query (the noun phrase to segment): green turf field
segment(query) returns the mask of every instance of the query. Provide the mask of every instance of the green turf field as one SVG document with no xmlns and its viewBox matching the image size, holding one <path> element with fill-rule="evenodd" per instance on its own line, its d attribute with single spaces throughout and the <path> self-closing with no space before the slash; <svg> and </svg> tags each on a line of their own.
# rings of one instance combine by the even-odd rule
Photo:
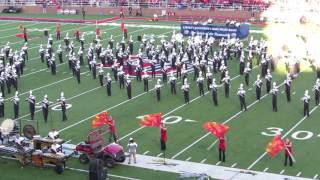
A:
<svg viewBox="0 0 320 180">
<path fill-rule="evenodd" d="M 232 80 L 232 85 L 229 98 L 224 98 L 223 87 L 219 88 L 219 107 L 214 106 L 209 92 L 203 97 L 199 97 L 198 88 L 192 81 L 193 75 L 189 74 L 189 83 L 191 81 L 190 104 L 185 105 L 179 83 L 176 96 L 171 95 L 169 85 L 165 85 L 161 92 L 161 102 L 157 102 L 155 93 L 152 89 L 147 93 L 143 92 L 143 83 L 132 81 L 133 98 L 129 101 L 125 90 L 120 90 L 117 82 L 113 82 L 111 98 L 107 96 L 105 88 L 99 86 L 98 77 L 95 81 L 86 66 L 81 67 L 81 82 L 79 86 L 69 70 L 65 58 L 63 64 L 59 64 L 57 58 L 57 75 L 53 76 L 40 60 L 38 50 L 39 44 L 46 44 L 46 39 L 37 37 L 28 41 L 29 57 L 24 74 L 19 78 L 20 106 L 20 117 L 22 125 L 29 124 L 36 126 L 36 121 L 30 121 L 28 105 L 24 100 L 28 95 L 29 90 L 33 90 L 38 102 L 42 100 L 46 93 L 50 100 L 55 102 L 54 106 L 60 107 L 56 101 L 63 90 L 68 103 L 73 106 L 67 110 L 68 121 L 62 122 L 61 111 L 51 110 L 48 123 L 44 123 L 41 109 L 38 109 L 35 118 L 39 123 L 39 131 L 41 135 L 46 136 L 49 130 L 53 128 L 60 130 L 61 137 L 72 144 L 76 144 L 86 139 L 88 133 L 92 130 L 90 124 L 93 116 L 102 111 L 108 111 L 116 121 L 117 131 L 121 144 L 125 145 L 130 137 L 134 138 L 138 144 L 138 153 L 156 156 L 161 153 L 159 145 L 159 133 L 157 128 L 149 127 L 140 127 L 138 117 L 145 114 L 163 112 L 164 120 L 168 125 L 168 144 L 167 157 L 180 160 L 184 160 L 215 165 L 219 160 L 214 136 L 207 133 L 202 127 L 204 122 L 209 121 L 223 122 L 230 127 L 230 131 L 226 134 L 227 142 L 227 159 L 225 163 L 221 163 L 217 165 L 222 166 L 263 171 L 279 174 L 312 178 L 320 173 L 318 165 L 320 158 L 317 154 L 319 147 L 320 138 L 318 126 L 320 125 L 319 118 L 320 113 L 314 102 L 312 88 L 315 81 L 315 73 L 309 68 L 303 68 L 303 72 L 293 81 L 292 96 L 292 102 L 287 103 L 282 85 L 278 99 L 278 113 L 272 112 L 270 96 L 265 94 L 265 84 L 263 88 L 263 96 L 260 102 L 255 101 L 255 87 L 245 87 L 247 94 L 246 99 L 248 108 L 248 112 L 239 112 L 240 108 L 239 101 L 236 92 L 240 83 L 244 83 L 244 77 L 239 76 L 238 60 L 234 59 L 229 62 L 229 73 Z M 45 179 L 87 179 L 87 173 L 68 170 L 62 175 L 57 175 L 50 170 L 43 170 L 32 167 L 21 168 L 14 162 L 10 161 L 6 164 L 0 164 L 1 171 L 7 171 L 0 176 L 6 179 L 30 179 L 35 176 L 47 175 Z M 283 167 L 283 153 L 275 158 L 270 158 L 264 154 L 266 146 L 273 136 L 279 132 L 292 139 L 294 145 L 293 150 L 297 163 L 292 167 Z M 120 165 L 108 172 L 114 176 L 109 179 L 116 179 L 120 176 L 141 179 L 176 179 L 178 174 L 148 170 Z M 14 36 L 19 32 L 18 27 L 21 22 L 3 21 L 0 25 L 0 45 L 2 46 L 9 40 L 13 49 L 20 49 L 24 41 Z M 165 35 L 171 37 L 172 30 L 151 27 L 129 27 L 129 33 L 135 41 L 137 36 L 143 34 Z M 107 39 L 112 34 L 115 40 L 121 40 L 122 36 L 119 26 L 106 26 L 102 26 L 103 34 L 103 47 L 107 45 Z M 304 119 L 302 111 L 303 105 L 300 99 L 308 88 L 312 97 L 310 109 L 312 109 L 310 118 Z M 81 33 L 86 33 L 86 49 L 94 38 L 95 25 L 80 25 Z M 37 28 L 48 28 L 51 32 L 55 31 L 55 23 L 43 23 L 28 22 L 23 23 L 28 29 Z M 9 100 L 14 93 L 6 96 L 5 111 L 6 118 L 13 118 L 13 105 Z M 71 36 L 78 24 L 62 24 L 62 39 L 68 31 Z M 273 72 L 273 80 L 281 84 L 286 77 L 286 73 L 282 71 Z M 77 160 L 67 161 L 68 166 L 74 168 L 87 169 L 87 166 L 79 164 Z M 250 76 L 250 84 L 254 83 L 255 76 L 261 72 L 260 66 L 255 66 Z M 54 47 L 65 43 L 61 40 L 60 42 L 54 41 Z M 252 34 L 257 40 L 264 34 Z M 149 88 L 153 88 L 156 80 L 152 79 Z M 75 41 L 76 53 L 79 47 L 79 43 Z M 135 53 L 140 43 L 135 42 Z M 216 79 L 220 79 L 220 74 L 215 74 Z M 168 24 L 161 21 L 161 25 Z M 21 172 L 22 177 L 16 172 Z M 259 30 L 258 26 L 253 28 Z"/>
</svg>

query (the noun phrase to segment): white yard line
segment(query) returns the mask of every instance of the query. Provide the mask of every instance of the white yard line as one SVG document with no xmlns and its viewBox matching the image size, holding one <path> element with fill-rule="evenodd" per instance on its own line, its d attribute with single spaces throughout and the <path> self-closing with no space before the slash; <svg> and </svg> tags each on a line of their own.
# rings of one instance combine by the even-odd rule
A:
<svg viewBox="0 0 320 180">
<path fill-rule="evenodd" d="M 11 20 L 6 23 L 1 23 L 5 21 L 0 21 L 0 26 L 2 26 L 16 23 L 18 22 L 12 21 Z"/>
<path fill-rule="evenodd" d="M 75 78 L 72 76 L 71 77 L 65 78 L 58 81 L 56 81 L 52 83 L 42 86 L 38 87 L 39 88 L 32 89 L 32 91 L 36 91 L 50 86 L 66 81 L 70 79 L 71 79 Z M 25 94 L 28 94 L 29 93 L 29 89 L 28 91 L 21 93 L 19 93 L 19 96 L 21 96 Z M 13 98 L 11 97 L 7 98 L 4 100 L 9 100 Z M 87 71 L 80 74 L 85 74 L 91 71 Z"/>
<path fill-rule="evenodd" d="M 269 168 L 268 167 L 264 169 L 263 172 L 267 172 Z"/>
<path fill-rule="evenodd" d="M 302 172 L 297 173 L 296 177 L 297 176 L 298 177 L 300 177 L 301 173 Z"/>
<path fill-rule="evenodd" d="M 284 169 L 280 171 L 281 176 L 285 171 Z"/>
<path fill-rule="evenodd" d="M 208 150 L 210 150 L 218 141 L 219 140 L 215 140 L 207 149 Z"/>
<path fill-rule="evenodd" d="M 288 135 L 303 122 L 307 117 L 308 116 L 304 116 L 301 120 L 296 123 L 289 131 L 286 131 L 288 132 L 281 137 L 284 138 Z M 265 151 L 261 156 L 252 163 L 247 169 L 249 170 L 257 164 L 267 153 Z M 318 107 L 319 106 L 315 106 L 310 112 L 311 115 Z"/>
<path fill-rule="evenodd" d="M 156 157 L 160 157 L 163 153 L 159 153 Z"/>
<path fill-rule="evenodd" d="M 19 27 L 17 25 L 17 27 L 5 29 L 0 30 L 0 32 L 8 31 L 13 30 L 18 30 Z M 37 25 L 40 25 L 37 23 L 33 23 L 35 24 L 29 23 L 31 24 L 26 25 L 27 28 Z"/>
<path fill-rule="evenodd" d="M 2 36 L 1 35 L 0 39 L 2 39 L 10 37 L 15 37 L 16 35 L 17 34 L 12 34 L 14 35 Z M 56 27 L 57 26 L 49 26 L 51 27 L 41 28 L 37 28 L 40 29 L 49 29 L 50 30 Z M 11 45 L 14 44 L 19 44 L 24 43 L 24 39 L 23 41 L 19 41 L 11 43 Z M 29 31 L 28 33 L 30 33 Z"/>
<path fill-rule="evenodd" d="M 185 161 L 188 161 L 192 159 L 192 157 L 188 157 Z"/>
<path fill-rule="evenodd" d="M 149 153 L 149 151 L 146 151 L 142 154 L 145 155 Z"/>
<path fill-rule="evenodd" d="M 315 177 L 314 175 L 313 179 L 317 179 L 318 175 L 319 174 L 315 174 Z"/>
<path fill-rule="evenodd" d="M 215 164 L 218 166 L 221 162 L 222 161 L 219 161 Z"/>
<path fill-rule="evenodd" d="M 234 163 L 231 167 L 232 168 L 234 168 L 237 164 L 238 163 Z"/>
<path fill-rule="evenodd" d="M 207 159 L 203 159 L 200 163 L 204 163 Z"/>
</svg>

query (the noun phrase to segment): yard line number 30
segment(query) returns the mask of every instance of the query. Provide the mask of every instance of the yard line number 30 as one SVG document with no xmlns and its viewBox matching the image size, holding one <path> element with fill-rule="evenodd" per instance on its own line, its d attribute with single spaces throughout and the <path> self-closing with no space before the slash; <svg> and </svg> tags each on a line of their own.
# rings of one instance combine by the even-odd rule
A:
<svg viewBox="0 0 320 180">
<path fill-rule="evenodd" d="M 307 140 L 313 137 L 314 133 L 313 133 L 309 131 L 299 130 L 301 131 L 294 131 L 296 132 L 292 133 L 291 138 L 298 140 Z M 283 131 L 283 129 L 278 127 L 270 127 L 265 129 L 267 130 L 260 133 L 263 135 L 266 136 L 272 136 L 281 135 Z"/>
</svg>

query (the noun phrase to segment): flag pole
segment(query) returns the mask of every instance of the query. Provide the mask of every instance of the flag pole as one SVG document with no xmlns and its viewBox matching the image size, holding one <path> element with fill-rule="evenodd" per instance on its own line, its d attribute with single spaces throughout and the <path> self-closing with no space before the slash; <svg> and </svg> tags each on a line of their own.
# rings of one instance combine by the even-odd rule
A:
<svg viewBox="0 0 320 180">
<path fill-rule="evenodd" d="M 291 152 L 290 152 L 286 146 L 285 147 L 285 148 L 287 151 L 293 162 L 296 163 L 296 161 L 294 157 Z"/>
</svg>

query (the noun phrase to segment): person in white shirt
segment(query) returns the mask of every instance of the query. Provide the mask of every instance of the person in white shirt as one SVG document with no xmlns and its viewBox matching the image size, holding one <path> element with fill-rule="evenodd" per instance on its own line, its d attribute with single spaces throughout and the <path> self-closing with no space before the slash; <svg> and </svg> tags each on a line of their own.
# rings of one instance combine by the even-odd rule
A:
<svg viewBox="0 0 320 180">
<path fill-rule="evenodd" d="M 137 148 L 138 146 L 136 142 L 134 142 L 133 138 L 130 138 L 129 141 L 128 145 L 127 145 L 129 153 L 129 160 L 128 164 L 132 163 L 131 162 L 132 157 L 134 161 L 135 164 L 136 162 L 136 156 Z"/>
</svg>

